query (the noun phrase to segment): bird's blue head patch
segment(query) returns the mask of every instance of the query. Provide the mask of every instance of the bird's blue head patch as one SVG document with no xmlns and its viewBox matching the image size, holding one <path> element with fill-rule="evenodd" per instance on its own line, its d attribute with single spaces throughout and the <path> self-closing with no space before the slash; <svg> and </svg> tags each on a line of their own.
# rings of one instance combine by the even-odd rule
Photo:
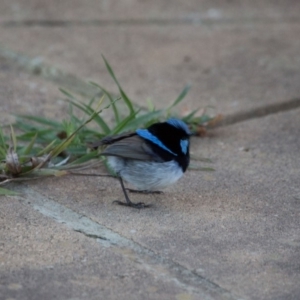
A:
<svg viewBox="0 0 300 300">
<path fill-rule="evenodd" d="M 191 135 L 191 133 L 186 123 L 181 120 L 173 118 L 169 118 L 171 119 L 167 120 L 167 123 L 175 127 L 184 131 L 187 135 Z"/>
</svg>

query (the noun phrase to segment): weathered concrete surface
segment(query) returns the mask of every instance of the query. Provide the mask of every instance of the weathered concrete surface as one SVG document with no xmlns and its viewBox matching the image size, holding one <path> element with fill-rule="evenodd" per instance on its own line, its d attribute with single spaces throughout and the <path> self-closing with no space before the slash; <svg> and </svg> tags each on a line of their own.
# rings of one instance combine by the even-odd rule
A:
<svg viewBox="0 0 300 300">
<path fill-rule="evenodd" d="M 294 5 L 274 6 L 265 4 L 263 9 L 250 5 L 243 7 L 236 5 L 228 5 L 228 10 L 232 11 L 231 16 L 227 22 L 220 22 L 216 20 L 210 24 L 198 22 L 185 24 L 178 23 L 162 24 L 155 22 L 143 25 L 125 24 L 90 26 L 80 25 L 42 26 L 37 23 L 33 26 L 3 26 L 0 30 L 1 42 L 15 51 L 25 52 L 31 57 L 37 57 L 43 61 L 83 78 L 94 80 L 111 90 L 116 92 L 116 87 L 105 68 L 100 54 L 104 54 L 111 63 L 122 85 L 135 102 L 144 105 L 147 98 L 151 99 L 160 107 L 173 101 L 186 84 L 192 84 L 193 88 L 187 97 L 187 101 L 182 110 L 187 111 L 197 107 L 213 106 L 217 112 L 221 111 L 226 114 L 259 106 L 298 97 L 300 92 L 299 83 L 300 79 L 298 69 L 300 58 L 299 50 L 300 42 L 296 37 L 300 35 L 300 20 L 289 21 L 297 7 L 296 1 L 290 1 Z M 130 6 L 134 15 L 139 16 L 138 6 L 135 12 L 134 0 Z M 197 11 L 195 2 L 190 2 L 190 13 Z M 253 17 L 258 9 L 267 14 Z M 268 20 L 268 13 L 279 18 Z M 30 15 L 30 19 L 36 19 L 34 9 Z M 242 15 L 248 13 L 253 16 L 249 19 Z M 112 7 L 109 16 L 114 16 L 115 11 Z M 86 5 L 86 10 L 93 8 L 93 4 Z M 207 3 L 202 5 L 204 13 L 207 9 Z M 76 20 L 81 20 L 79 15 L 75 13 Z M 123 7 L 116 6 L 116 10 Z M 160 5 L 155 9 L 159 11 Z"/>
<path fill-rule="evenodd" d="M 48 20 L 52 21 L 61 20 L 73 21 L 74 20 L 80 20 L 87 21 L 95 19 L 106 20 L 133 20 L 153 18 L 157 19 L 162 18 L 166 20 L 170 19 L 179 18 L 190 20 L 213 20 L 240 19 L 247 20 L 247 18 L 269 18 L 289 20 L 293 20 L 293 17 L 298 18 L 299 2 L 294 0 L 278 1 L 267 0 L 263 2 L 256 0 L 235 1 L 203 0 L 200 1 L 194 0 L 185 1 L 181 0 L 174 0 L 171 4 L 166 1 L 155 0 L 150 2 L 146 1 L 130 0 L 119 2 L 90 0 L 83 2 L 79 0 L 70 0 L 64 1 L 54 0 L 51 2 L 42 2 L 35 0 L 28 0 L 24 1 L 20 0 L 11 1 L 7 0 L 2 0 L 0 16 L 2 22 L 36 20 L 43 21 Z"/>
<path fill-rule="evenodd" d="M 126 248 L 115 249 L 99 243 L 96 238 L 86 236 L 68 229 L 66 225 L 58 224 L 53 220 L 36 212 L 27 204 L 11 198 L 1 197 L 1 248 L 0 281 L 0 291 L 1 299 L 18 299 L 22 300 L 47 299 L 142 299 L 197 299 L 197 294 L 192 290 L 186 289 L 177 284 L 163 274 L 149 272 L 146 262 L 138 262 L 136 257 Z M 201 290 L 197 289 L 201 296 Z"/>
<path fill-rule="evenodd" d="M 300 221 L 299 192 L 299 170 L 300 164 L 298 151 L 300 140 L 295 138 L 300 127 L 299 116 L 300 110 L 293 111 L 247 122 L 214 131 L 214 136 L 193 141 L 192 153 L 196 156 L 212 157 L 216 171 L 212 173 L 189 171 L 180 182 L 161 195 L 150 196 L 132 195 L 132 201 L 143 201 L 154 204 L 153 208 L 140 211 L 131 210 L 113 205 L 112 200 L 123 198 L 120 188 L 113 179 L 69 178 L 58 184 L 54 179 L 46 183 L 32 186 L 32 188 L 46 195 L 50 194 L 62 204 L 98 222 L 155 252 L 182 265 L 239 296 L 248 299 L 296 299 L 300 292 L 298 284 L 300 278 L 299 269 L 299 231 Z"/>
<path fill-rule="evenodd" d="M 3 125 L 14 121 L 17 114 L 29 114 L 41 116 L 46 116 L 50 118 L 60 118 L 67 113 L 67 103 L 63 99 L 62 95 L 59 91 L 57 86 L 38 77 L 27 73 L 21 70 L 16 66 L 12 65 L 8 60 L 0 56 L 0 117 L 0 124 Z"/>
<path fill-rule="evenodd" d="M 113 205 L 111 201 L 122 198 L 121 189 L 115 179 L 83 177 L 53 178 L 14 188 L 22 190 L 22 198 L 0 198 L 1 230 L 0 298 L 11 299 L 207 299 L 296 299 L 300 297 L 299 281 L 300 225 L 299 152 L 300 108 L 244 122 L 212 131 L 203 139 L 192 139 L 192 155 L 211 158 L 216 171 L 208 173 L 189 171 L 177 185 L 173 186 L 162 195 L 132 195 L 132 200 L 153 203 L 153 208 L 137 211 Z M 9 59 L 4 48 L 47 63 L 73 75 L 98 82 L 110 90 L 116 90 L 104 66 L 100 54 L 106 55 L 126 91 L 140 105 L 149 97 L 159 106 L 164 106 L 174 99 L 186 83 L 192 83 L 193 87 L 181 111 L 214 104 L 216 112 L 232 113 L 299 98 L 299 40 L 300 26 L 298 2 L 246 1 L 242 4 L 235 2 L 177 1 L 167 5 L 165 1 L 145 2 L 131 0 L 117 5 L 110 2 L 57 1 L 56 5 L 43 1 L 3 1 L 0 5 L 0 34 L 1 38 L 0 65 L 0 118 L 1 125 L 13 119 L 7 113 L 29 113 L 58 118 L 63 117 L 66 107 L 56 85 L 20 69 L 20 64 Z M 104 172 L 100 167 L 96 172 Z"/>
</svg>

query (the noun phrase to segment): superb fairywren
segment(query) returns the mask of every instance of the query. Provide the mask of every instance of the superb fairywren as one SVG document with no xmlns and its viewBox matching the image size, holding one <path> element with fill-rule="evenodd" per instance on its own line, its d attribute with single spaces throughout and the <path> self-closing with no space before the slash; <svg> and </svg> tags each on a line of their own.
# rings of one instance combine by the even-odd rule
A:
<svg viewBox="0 0 300 300">
<path fill-rule="evenodd" d="M 107 157 L 108 163 L 117 175 L 120 181 L 126 202 L 114 201 L 119 204 L 138 208 L 147 207 L 143 202 L 135 203 L 131 202 L 124 186 L 123 179 L 134 186 L 139 191 L 143 191 L 147 192 L 156 191 L 176 182 L 183 174 L 186 170 L 189 164 L 189 138 L 191 134 L 187 125 L 181 120 L 172 118 L 164 122 L 156 123 L 145 129 L 139 129 L 134 132 L 122 134 L 104 138 L 99 142 L 92 145 L 95 147 L 102 145 L 108 145 L 101 154 Z"/>
</svg>

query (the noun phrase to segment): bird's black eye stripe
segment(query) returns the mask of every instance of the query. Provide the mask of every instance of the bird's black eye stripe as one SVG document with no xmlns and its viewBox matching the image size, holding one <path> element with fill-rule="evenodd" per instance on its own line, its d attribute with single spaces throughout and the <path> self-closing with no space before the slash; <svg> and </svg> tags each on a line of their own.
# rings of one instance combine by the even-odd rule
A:
<svg viewBox="0 0 300 300">
<path fill-rule="evenodd" d="M 139 136 L 153 143 L 159 147 L 167 151 L 176 156 L 178 155 L 172 151 L 167 147 L 165 146 L 163 142 L 150 132 L 149 130 L 145 129 L 139 129 L 135 131 Z"/>
</svg>

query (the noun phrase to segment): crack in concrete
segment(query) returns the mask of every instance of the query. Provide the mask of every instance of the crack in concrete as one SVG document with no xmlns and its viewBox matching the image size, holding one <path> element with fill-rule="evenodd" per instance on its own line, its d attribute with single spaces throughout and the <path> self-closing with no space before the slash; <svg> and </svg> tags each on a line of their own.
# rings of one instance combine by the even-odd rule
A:
<svg viewBox="0 0 300 300">
<path fill-rule="evenodd" d="M 300 108 L 300 98 L 295 98 L 287 101 L 271 104 L 269 104 L 255 108 L 247 110 L 248 111 L 241 111 L 234 114 L 225 116 L 221 121 L 210 127 L 213 128 L 225 126 L 231 125 L 249 120 L 253 119 L 260 118 L 273 114 L 295 109 Z"/>
<path fill-rule="evenodd" d="M 56 202 L 25 185 L 21 184 L 16 187 L 16 191 L 20 192 L 23 196 L 14 196 L 14 198 L 38 211 L 42 214 L 53 219 L 62 224 L 64 224 L 73 230 L 81 233 L 90 238 L 96 238 L 101 245 L 108 247 L 130 260 L 136 262 L 136 267 L 149 272 L 154 276 L 167 281 L 172 282 L 181 288 L 200 297 L 200 299 L 207 300 L 214 300 L 218 299 L 223 300 L 235 300 L 240 299 L 218 285 L 198 274 L 194 271 L 190 270 L 174 261 L 163 257 L 156 253 L 152 250 L 144 247 L 137 243 L 121 235 L 87 217 L 82 215 Z"/>
<path fill-rule="evenodd" d="M 83 234 L 87 237 L 95 239 L 107 240 L 108 239 L 104 237 L 97 234 L 91 234 L 87 233 L 81 229 L 72 229 L 75 231 Z"/>
<path fill-rule="evenodd" d="M 59 27 L 82 26 L 97 26 L 101 27 L 112 26 L 150 26 L 154 25 L 158 26 L 191 25 L 203 25 L 207 26 L 214 25 L 225 25 L 223 24 L 233 25 L 240 24 L 238 25 L 260 24 L 289 23 L 300 23 L 300 18 L 295 16 L 288 17 L 248 18 L 222 18 L 220 17 L 210 18 L 203 16 L 192 15 L 184 18 L 148 18 L 140 19 L 136 18 L 122 19 L 108 19 L 102 20 L 98 19 L 82 20 L 38 20 L 34 19 L 20 20 L 12 20 L 0 22 L 0 26 L 5 27 L 32 27 L 36 26 L 43 27 Z"/>
</svg>

